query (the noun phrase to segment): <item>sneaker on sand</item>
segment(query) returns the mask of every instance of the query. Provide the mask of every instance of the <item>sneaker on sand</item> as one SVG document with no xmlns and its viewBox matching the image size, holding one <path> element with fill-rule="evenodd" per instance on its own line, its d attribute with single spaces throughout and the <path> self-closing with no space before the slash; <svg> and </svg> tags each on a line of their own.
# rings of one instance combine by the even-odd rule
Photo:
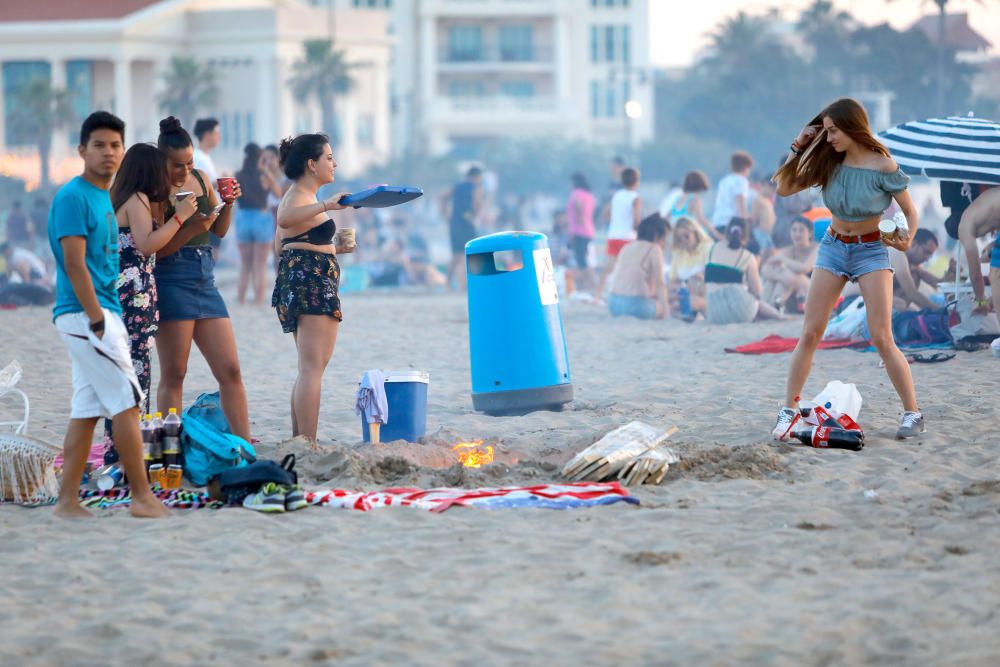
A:
<svg viewBox="0 0 1000 667">
<path fill-rule="evenodd" d="M 792 429 L 799 419 L 800 415 L 799 411 L 786 407 L 780 410 L 777 417 L 776 422 L 772 430 L 773 440 L 784 441 L 788 440 Z"/>
<path fill-rule="evenodd" d="M 245 508 L 267 513 L 281 513 L 285 512 L 286 495 L 283 487 L 273 483 L 267 483 L 262 486 L 261 490 L 256 493 L 248 495 L 242 503 Z"/>
<path fill-rule="evenodd" d="M 302 509 L 308 506 L 304 492 L 300 485 L 297 484 L 284 487 L 285 495 L 285 509 L 288 511 L 294 511 Z"/>
<path fill-rule="evenodd" d="M 900 440 L 914 437 L 926 431 L 922 413 L 906 411 L 902 415 L 899 427 L 896 434 L 896 439 Z"/>
</svg>

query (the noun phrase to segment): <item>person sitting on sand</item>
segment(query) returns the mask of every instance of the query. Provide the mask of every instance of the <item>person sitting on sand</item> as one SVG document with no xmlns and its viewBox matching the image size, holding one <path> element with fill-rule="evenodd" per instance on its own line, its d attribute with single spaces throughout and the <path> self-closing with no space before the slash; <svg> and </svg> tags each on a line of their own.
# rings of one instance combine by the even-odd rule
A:
<svg viewBox="0 0 1000 667">
<path fill-rule="evenodd" d="M 679 313 L 679 290 L 683 287 L 688 287 L 692 312 L 705 312 L 705 297 L 704 272 L 712 242 L 705 228 L 686 215 L 675 219 L 672 236 L 668 291 L 672 310 Z"/>
<path fill-rule="evenodd" d="M 6 273 L 9 280 L 13 283 L 19 282 L 28 285 L 34 285 L 51 286 L 51 280 L 47 273 L 44 262 L 33 252 L 23 247 L 17 246 L 10 242 L 0 243 L 0 255 L 6 260 Z"/>
<path fill-rule="evenodd" d="M 976 302 L 976 313 L 986 313 L 990 307 L 990 302 L 985 295 L 985 285 L 981 271 L 976 268 L 980 266 L 979 248 L 976 240 L 993 232 L 1000 231 L 1000 187 L 994 187 L 982 194 L 965 209 L 959 223 L 958 236 L 966 254 L 967 266 L 972 267 L 970 275 Z M 990 283 L 992 287 L 992 301 L 995 312 L 1000 313 L 1000 246 L 994 243 L 990 259 Z"/>
<path fill-rule="evenodd" d="M 56 260 L 57 272 L 54 322 L 72 358 L 73 395 L 70 406 L 70 419 L 64 441 L 64 460 L 59 497 L 55 509 L 56 516 L 69 517 L 91 516 L 79 503 L 78 494 L 98 418 L 113 418 L 115 443 L 131 487 L 131 515 L 152 518 L 167 516 L 168 511 L 151 492 L 143 460 L 143 448 L 138 419 L 143 393 L 130 357 L 128 332 L 122 318 L 116 285 L 119 275 L 118 234 L 109 188 L 124 155 L 124 122 L 108 112 L 99 111 L 88 116 L 82 124 L 78 151 L 84 162 L 84 173 L 60 188 L 52 204 L 48 224 L 49 243 Z"/>
<path fill-rule="evenodd" d="M 735 216 L 726 228 L 726 242 L 716 242 L 710 250 L 705 269 L 705 278 L 707 298 L 706 319 L 712 324 L 748 323 L 757 319 L 784 319 L 782 314 L 768 304 L 760 301 L 761 285 L 757 259 L 746 247 L 751 237 L 751 229 L 749 220 Z"/>
<path fill-rule="evenodd" d="M 611 281 L 611 288 L 608 302 L 609 310 L 614 317 L 631 316 L 642 319 L 665 318 L 670 312 L 664 275 L 664 253 L 669 225 L 657 212 L 642 220 L 637 231 L 638 239 L 627 244 L 621 249 Z"/>
<path fill-rule="evenodd" d="M 936 235 L 928 229 L 919 228 L 914 235 L 910 247 L 905 253 L 894 248 L 889 248 L 890 263 L 894 271 L 893 284 L 894 310 L 899 311 L 906 310 L 912 306 L 919 309 L 925 308 L 936 310 L 940 308 L 920 289 L 922 283 L 935 288 L 939 282 L 938 278 L 921 266 L 939 249 Z"/>
<path fill-rule="evenodd" d="M 764 279 L 763 300 L 781 309 L 793 297 L 797 304 L 792 312 L 799 312 L 798 305 L 804 304 L 809 286 L 809 280 L 816 262 L 817 245 L 814 241 L 813 224 L 805 217 L 799 216 L 792 220 L 790 229 L 791 245 L 780 249 L 764 264 L 761 272 Z"/>
</svg>

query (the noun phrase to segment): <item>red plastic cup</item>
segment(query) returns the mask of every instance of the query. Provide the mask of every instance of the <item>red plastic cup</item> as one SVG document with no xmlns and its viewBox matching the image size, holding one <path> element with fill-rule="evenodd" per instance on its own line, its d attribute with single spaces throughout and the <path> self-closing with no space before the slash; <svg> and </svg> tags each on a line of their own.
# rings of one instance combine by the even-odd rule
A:
<svg viewBox="0 0 1000 667">
<path fill-rule="evenodd" d="M 217 184 L 220 195 L 224 199 L 232 199 L 234 196 L 234 188 L 236 179 L 232 177 L 222 177 L 217 179 Z"/>
</svg>

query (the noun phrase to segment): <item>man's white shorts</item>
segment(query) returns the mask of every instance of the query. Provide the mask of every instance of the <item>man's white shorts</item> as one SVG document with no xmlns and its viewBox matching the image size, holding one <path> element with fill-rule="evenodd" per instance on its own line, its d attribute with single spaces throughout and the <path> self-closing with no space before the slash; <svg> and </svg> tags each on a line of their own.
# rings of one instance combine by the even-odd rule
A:
<svg viewBox="0 0 1000 667">
<path fill-rule="evenodd" d="M 128 332 L 120 316 L 104 308 L 105 330 L 101 339 L 90 331 L 88 315 L 81 312 L 62 315 L 56 318 L 55 324 L 69 350 L 72 363 L 73 396 L 71 406 L 71 418 L 78 419 L 101 417 L 111 418 L 120 413 L 141 404 L 143 393 L 131 361 Z"/>
</svg>

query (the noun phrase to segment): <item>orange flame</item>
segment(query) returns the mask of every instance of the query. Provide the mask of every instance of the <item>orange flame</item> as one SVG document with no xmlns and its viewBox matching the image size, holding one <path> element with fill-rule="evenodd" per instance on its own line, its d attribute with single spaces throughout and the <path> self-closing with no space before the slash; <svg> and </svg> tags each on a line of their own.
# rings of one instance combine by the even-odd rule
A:
<svg viewBox="0 0 1000 667">
<path fill-rule="evenodd" d="M 458 451 L 458 458 L 463 466 L 471 468 L 479 468 L 484 465 L 492 463 L 494 459 L 494 451 L 492 446 L 487 446 L 484 450 L 481 447 L 484 441 L 480 440 L 469 442 L 461 442 L 454 446 L 453 451 Z"/>
</svg>

